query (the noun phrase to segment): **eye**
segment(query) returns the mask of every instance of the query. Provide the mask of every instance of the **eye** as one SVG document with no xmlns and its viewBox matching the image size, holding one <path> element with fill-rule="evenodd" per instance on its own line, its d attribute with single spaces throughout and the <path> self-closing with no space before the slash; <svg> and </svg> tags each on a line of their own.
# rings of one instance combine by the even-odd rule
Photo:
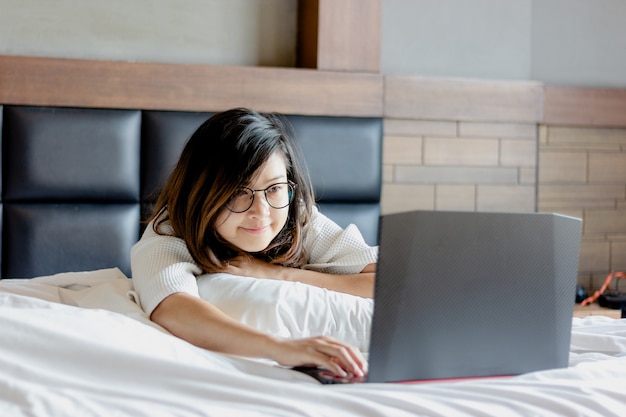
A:
<svg viewBox="0 0 626 417">
<path fill-rule="evenodd" d="M 283 191 L 285 187 L 285 184 L 274 184 L 270 186 L 266 189 L 267 194 L 268 193 L 277 193 Z"/>
<path fill-rule="evenodd" d="M 241 199 L 248 198 L 250 197 L 250 193 L 247 189 L 243 188 L 236 190 L 232 196 L 231 199 Z"/>
</svg>

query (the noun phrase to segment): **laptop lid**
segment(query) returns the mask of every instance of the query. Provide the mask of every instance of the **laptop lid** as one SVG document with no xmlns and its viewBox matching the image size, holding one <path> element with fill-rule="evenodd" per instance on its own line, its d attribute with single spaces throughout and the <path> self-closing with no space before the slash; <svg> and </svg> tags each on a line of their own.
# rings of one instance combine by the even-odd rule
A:
<svg viewBox="0 0 626 417">
<path fill-rule="evenodd" d="M 380 216 L 379 257 L 375 287 L 375 302 L 370 345 L 368 382 L 380 382 L 511 375 L 544 369 L 567 366 L 582 223 L 580 219 L 549 213 L 493 213 L 415 211 Z"/>
</svg>

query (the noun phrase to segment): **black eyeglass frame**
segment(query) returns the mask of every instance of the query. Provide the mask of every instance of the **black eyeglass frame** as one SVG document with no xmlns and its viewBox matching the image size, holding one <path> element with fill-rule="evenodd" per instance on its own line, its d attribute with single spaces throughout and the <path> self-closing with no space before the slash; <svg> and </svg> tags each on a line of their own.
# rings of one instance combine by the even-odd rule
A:
<svg viewBox="0 0 626 417">
<path fill-rule="evenodd" d="M 226 208 L 230 211 L 234 213 L 243 213 L 249 210 L 252 206 L 254 202 L 255 194 L 262 191 L 269 206 L 275 209 L 280 209 L 288 207 L 292 202 L 294 198 L 297 184 L 291 181 L 281 182 L 274 183 L 270 185 L 264 189 L 254 189 L 247 187 L 241 187 L 237 190 L 246 190 L 251 192 L 251 196 L 249 205 L 246 209 L 237 211 L 231 208 L 229 204 L 234 197 L 237 193 L 234 194 L 231 198 L 226 204 Z M 287 204 L 279 207 L 275 207 L 269 200 L 267 196 L 267 191 L 277 185 L 287 185 L 289 189 L 288 190 L 288 200 Z"/>
</svg>

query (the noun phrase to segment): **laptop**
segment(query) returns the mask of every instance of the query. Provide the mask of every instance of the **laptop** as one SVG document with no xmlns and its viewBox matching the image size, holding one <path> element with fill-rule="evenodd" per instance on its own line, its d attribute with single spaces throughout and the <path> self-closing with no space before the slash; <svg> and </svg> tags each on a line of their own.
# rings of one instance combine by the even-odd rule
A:
<svg viewBox="0 0 626 417">
<path fill-rule="evenodd" d="M 369 358 L 369 372 L 364 382 L 426 381 L 515 375 L 535 371 L 568 366 L 569 351 L 582 223 L 581 219 L 550 213 L 489 213 L 467 212 L 412 211 L 381 216 L 379 227 L 379 248 Z M 321 381 L 329 383 L 356 381 L 332 380 Z"/>
</svg>

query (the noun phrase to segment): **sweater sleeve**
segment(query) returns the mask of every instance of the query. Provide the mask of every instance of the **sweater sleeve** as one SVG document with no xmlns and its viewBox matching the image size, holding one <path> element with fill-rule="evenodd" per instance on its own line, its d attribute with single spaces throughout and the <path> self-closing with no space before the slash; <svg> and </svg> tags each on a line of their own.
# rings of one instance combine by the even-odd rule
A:
<svg viewBox="0 0 626 417">
<path fill-rule="evenodd" d="M 304 268 L 318 271 L 337 274 L 347 274 L 360 273 L 368 264 L 377 263 L 378 247 L 370 246 L 366 243 L 357 227 L 353 224 L 343 229 L 314 207 L 312 217 L 312 221 L 306 234 L 304 244 L 309 257 L 308 263 Z"/>
<path fill-rule="evenodd" d="M 133 285 L 139 297 L 142 307 L 149 316 L 164 298 L 172 294 L 181 292 L 199 296 L 198 287 L 196 277 L 202 273 L 200 269 L 194 262 L 183 240 L 173 236 L 156 234 L 150 222 L 141 239 L 131 248 L 131 268 Z"/>
</svg>

